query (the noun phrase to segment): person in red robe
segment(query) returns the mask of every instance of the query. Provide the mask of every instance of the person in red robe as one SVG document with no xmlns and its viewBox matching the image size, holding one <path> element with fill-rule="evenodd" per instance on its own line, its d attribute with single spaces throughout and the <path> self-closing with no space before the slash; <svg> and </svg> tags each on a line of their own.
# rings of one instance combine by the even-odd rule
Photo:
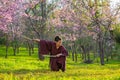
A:
<svg viewBox="0 0 120 80">
<path fill-rule="evenodd" d="M 33 40 L 37 42 L 38 42 L 40 46 L 39 53 L 41 55 L 48 55 L 50 52 L 50 57 L 51 55 L 50 60 L 50 65 L 51 71 L 57 71 L 62 70 L 64 73 L 65 69 L 65 66 L 66 62 L 65 64 L 66 60 L 66 56 L 68 56 L 68 53 L 64 46 L 62 45 L 62 41 L 60 37 L 58 36 L 56 36 L 55 39 L 55 41 L 51 41 L 36 39 Z"/>
</svg>

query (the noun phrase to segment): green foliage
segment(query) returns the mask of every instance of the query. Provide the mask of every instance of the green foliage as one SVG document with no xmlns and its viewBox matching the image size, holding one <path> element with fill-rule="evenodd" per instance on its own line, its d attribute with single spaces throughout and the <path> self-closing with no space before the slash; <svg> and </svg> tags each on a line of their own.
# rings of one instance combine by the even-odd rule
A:
<svg viewBox="0 0 120 80">
<path fill-rule="evenodd" d="M 95 18 L 99 18 L 100 16 L 100 12 L 97 10 L 95 14 Z"/>
<path fill-rule="evenodd" d="M 120 24 L 119 24 L 117 25 L 116 26 L 114 31 L 113 31 L 116 42 L 120 44 Z"/>
<path fill-rule="evenodd" d="M 118 43 L 117 42 L 113 51 L 112 56 L 114 59 L 120 60 L 120 44 Z"/>
<path fill-rule="evenodd" d="M 6 37 L 0 37 L 0 44 L 3 45 L 4 45 L 6 41 L 5 38 Z"/>
</svg>

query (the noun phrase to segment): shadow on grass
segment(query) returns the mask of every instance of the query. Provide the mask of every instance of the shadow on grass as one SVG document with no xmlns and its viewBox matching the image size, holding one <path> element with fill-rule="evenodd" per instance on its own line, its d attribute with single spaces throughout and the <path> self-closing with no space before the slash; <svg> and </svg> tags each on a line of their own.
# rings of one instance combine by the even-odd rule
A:
<svg viewBox="0 0 120 80">
<path fill-rule="evenodd" d="M 120 64 L 120 60 L 111 60 L 107 62 L 106 60 L 105 64 Z"/>
<path fill-rule="evenodd" d="M 34 70 L 24 69 L 21 69 L 17 70 L 0 70 L 0 73 L 5 74 L 5 73 L 10 74 L 10 73 L 17 74 L 21 74 L 34 73 L 32 74 L 41 73 L 49 73 L 51 71 L 48 69 L 38 69 Z"/>
</svg>

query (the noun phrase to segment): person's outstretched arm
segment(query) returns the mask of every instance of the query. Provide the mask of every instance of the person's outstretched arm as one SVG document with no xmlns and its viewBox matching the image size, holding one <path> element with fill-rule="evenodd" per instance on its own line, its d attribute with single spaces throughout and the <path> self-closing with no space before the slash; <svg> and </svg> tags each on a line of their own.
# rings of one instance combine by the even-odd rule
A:
<svg viewBox="0 0 120 80">
<path fill-rule="evenodd" d="M 38 42 L 40 42 L 40 39 L 33 39 L 33 41 Z"/>
</svg>

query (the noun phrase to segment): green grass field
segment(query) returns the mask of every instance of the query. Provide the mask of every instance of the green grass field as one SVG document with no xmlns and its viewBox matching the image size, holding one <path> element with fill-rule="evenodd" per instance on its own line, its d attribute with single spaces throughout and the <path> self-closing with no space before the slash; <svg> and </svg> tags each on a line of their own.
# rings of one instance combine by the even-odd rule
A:
<svg viewBox="0 0 120 80">
<path fill-rule="evenodd" d="M 28 53 L 25 48 L 21 48 L 21 50 L 19 54 L 16 55 L 18 56 L 12 56 L 12 51 L 13 50 L 9 49 L 9 54 L 8 59 L 5 59 L 4 57 L 5 51 L 4 47 L 1 47 L 0 50 L 0 80 L 120 80 L 120 62 L 118 61 L 112 61 L 108 62 L 105 66 L 101 66 L 99 63 L 89 64 L 85 64 L 79 61 L 76 63 L 71 60 L 71 58 L 67 58 L 66 69 L 67 67 L 66 72 L 63 73 L 62 71 L 56 72 L 51 72 L 48 65 L 49 65 L 49 58 L 45 58 L 45 60 L 43 61 L 38 60 L 37 52 L 37 48 L 34 54 L 32 56 L 28 56 Z"/>
</svg>

